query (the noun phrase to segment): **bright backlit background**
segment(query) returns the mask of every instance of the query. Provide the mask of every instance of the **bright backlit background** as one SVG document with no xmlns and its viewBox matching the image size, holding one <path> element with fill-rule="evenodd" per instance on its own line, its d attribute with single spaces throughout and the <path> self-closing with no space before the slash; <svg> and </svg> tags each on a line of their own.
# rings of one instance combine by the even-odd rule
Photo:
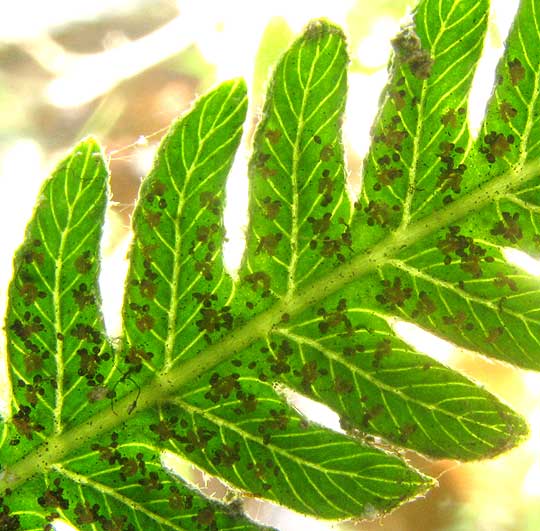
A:
<svg viewBox="0 0 540 531">
<path fill-rule="evenodd" d="M 11 256 L 20 242 L 41 183 L 67 149 L 87 133 L 96 135 L 106 148 L 112 171 L 113 206 L 109 214 L 105 241 L 102 287 L 109 332 L 117 335 L 130 217 L 140 181 L 148 170 L 163 129 L 200 94 L 216 83 L 235 76 L 245 77 L 251 89 L 251 124 L 258 114 L 270 67 L 310 19 L 323 16 L 343 26 L 348 36 L 351 56 L 347 113 L 344 132 L 351 182 L 358 187 L 361 160 L 369 144 L 369 130 L 385 80 L 390 40 L 413 5 L 405 0 L 139 0 L 48 0 L 19 0 L 4 4 L 0 21 L 0 244 L 0 313 L 4 312 L 6 288 L 11 274 Z M 440 480 L 440 487 L 387 517 L 368 523 L 337 524 L 314 522 L 275 507 L 250 500 L 245 503 L 251 515 L 288 531 L 321 531 L 327 529 L 413 531 L 537 531 L 540 527 L 540 375 L 510 368 L 461 351 L 404 323 L 396 323 L 396 331 L 423 351 L 483 382 L 486 386 L 528 417 L 533 435 L 522 447 L 491 462 L 461 465 L 451 461 L 430 462 L 406 453 L 412 463 Z M 517 5 L 516 0 L 492 0 L 491 26 L 486 40 L 486 52 L 476 77 L 469 118 L 473 131 L 477 131 L 494 76 L 494 67 Z M 243 147 L 233 169 L 228 190 L 228 265 L 233 271 L 240 257 L 245 206 L 247 146 Z M 223 487 L 165 455 L 168 464 L 182 470 L 210 494 L 223 495 Z M 334 428 L 337 423 L 332 413 L 317 405 L 298 403 L 298 407 Z M 508 257 L 536 274 L 540 274 L 538 262 L 509 253 Z M 0 407 L 6 399 L 6 392 L 1 392 Z"/>
</svg>

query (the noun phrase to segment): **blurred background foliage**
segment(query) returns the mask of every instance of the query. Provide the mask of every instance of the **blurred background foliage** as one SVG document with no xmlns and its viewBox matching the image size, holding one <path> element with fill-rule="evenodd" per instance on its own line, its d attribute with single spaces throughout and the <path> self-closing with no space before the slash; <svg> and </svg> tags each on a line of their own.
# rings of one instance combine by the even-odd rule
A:
<svg viewBox="0 0 540 531">
<path fill-rule="evenodd" d="M 117 331 L 129 234 L 129 220 L 141 180 L 149 168 L 158 142 L 170 122 L 188 107 L 195 97 L 217 82 L 239 75 L 247 78 L 251 92 L 251 121 L 228 188 L 227 222 L 229 226 L 228 263 L 234 269 L 241 252 L 242 227 L 245 217 L 247 145 L 261 107 L 269 70 L 309 19 L 324 16 L 343 26 L 349 39 L 351 57 L 348 105 L 344 133 L 352 189 L 358 189 L 362 158 L 369 143 L 369 131 L 385 79 L 391 39 L 412 7 L 408 0 L 276 0 L 269 2 L 242 0 L 49 0 L 18 0 L 4 4 L 0 18 L 0 262 L 0 309 L 3 313 L 13 253 L 20 241 L 41 183 L 68 147 L 90 132 L 105 145 L 111 168 L 112 206 L 106 230 L 102 285 L 108 327 L 113 336 Z M 403 336 L 423 350 L 479 380 L 529 418 L 533 435 L 527 444 L 493 461 L 463 465 L 450 461 L 431 462 L 404 451 L 405 457 L 427 473 L 439 478 L 440 486 L 425 497 L 373 522 L 336 524 L 316 522 L 252 499 L 244 501 L 251 515 L 288 531 L 321 531 L 327 529 L 413 531 L 531 531 L 540 530 L 540 376 L 487 361 L 404 327 Z M 473 130 L 477 129 L 494 76 L 494 68 L 516 6 L 516 0 L 492 0 L 491 27 L 486 39 L 486 53 L 478 72 L 469 117 Z M 224 487 L 198 471 L 177 463 L 208 495 L 225 496 Z M 335 427 L 335 417 L 323 408 L 298 404 L 308 415 Z M 6 401 L 7 385 L 2 386 L 0 406 Z M 537 262 L 527 266 L 540 274 Z"/>
</svg>

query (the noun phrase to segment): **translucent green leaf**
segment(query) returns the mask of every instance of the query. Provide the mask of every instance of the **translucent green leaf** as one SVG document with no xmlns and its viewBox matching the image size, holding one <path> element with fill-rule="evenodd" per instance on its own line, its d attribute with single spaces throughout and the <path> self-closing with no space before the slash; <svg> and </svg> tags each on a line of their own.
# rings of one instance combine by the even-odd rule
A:
<svg viewBox="0 0 540 531">
<path fill-rule="evenodd" d="M 390 325 L 394 312 L 359 303 L 357 293 L 360 288 L 364 299 L 371 300 L 370 285 L 366 280 L 325 299 L 316 309 L 307 311 L 287 327 L 278 327 L 272 335 L 273 345 L 269 342 L 268 348 L 274 360 L 281 360 L 284 341 L 288 345 L 287 370 L 274 364 L 283 382 L 300 392 L 327 404 L 340 414 L 343 427 L 356 436 L 378 435 L 399 445 L 414 449 L 429 456 L 469 460 L 496 455 L 520 442 L 527 431 L 526 423 L 509 408 L 475 383 L 429 357 L 415 352 L 395 335 Z M 419 297 L 417 306 L 429 306 L 432 302 L 426 297 Z"/>
<path fill-rule="evenodd" d="M 438 144 L 440 161 L 429 170 L 455 180 L 456 188 L 449 188 L 440 176 L 432 199 L 441 198 L 449 204 L 436 206 L 453 214 L 448 223 L 433 230 L 432 236 L 411 241 L 409 249 L 390 258 L 371 281 L 371 308 L 378 309 L 382 305 L 385 310 L 412 321 L 461 346 L 529 369 L 540 369 L 538 352 L 540 330 L 537 310 L 540 303 L 536 279 L 506 262 L 503 252 L 504 247 L 515 247 L 534 254 L 538 253 L 540 238 L 536 222 L 538 179 L 526 164 L 536 159 L 537 115 L 540 110 L 537 86 L 539 57 L 537 52 L 539 15 L 533 3 L 523 2 L 509 36 L 505 53 L 497 70 L 497 86 L 489 104 L 485 122 L 474 146 L 468 138 L 465 121 L 457 129 L 450 123 L 445 126 L 444 140 Z M 379 217 L 373 218 L 364 202 L 360 206 L 359 219 L 367 217 L 367 225 L 374 227 L 379 236 L 391 227 Z M 470 17 L 472 25 L 478 4 L 471 3 L 470 10 L 462 13 L 458 27 L 468 35 L 463 25 Z M 415 18 L 417 27 L 424 27 L 428 11 L 426 1 L 419 8 Z M 426 159 L 423 153 L 421 159 L 409 165 L 410 171 L 421 171 Z M 476 187 L 481 184 L 486 195 L 472 206 L 471 194 L 481 193 Z M 407 196 L 412 206 L 418 193 L 411 186 Z M 363 192 L 377 197 L 378 191 L 371 192 L 367 181 Z M 401 224 L 400 231 L 411 233 L 410 225 Z M 431 139 L 419 147 L 434 144 Z M 451 131 L 459 131 L 458 137 L 451 136 Z M 426 33 L 425 42 L 434 41 Z M 437 70 L 425 82 L 430 83 Z M 392 301 L 392 294 L 402 300 Z M 531 43 L 525 52 L 524 42 Z M 456 67 L 448 72 L 460 71 Z M 427 219 L 436 218 L 432 213 Z"/>
<path fill-rule="evenodd" d="M 302 37 L 295 42 L 279 63 L 270 83 L 261 121 L 255 134 L 253 154 L 250 163 L 251 188 L 250 195 L 250 211 L 251 221 L 247 237 L 248 243 L 244 267 L 239 271 L 242 282 L 258 295 L 262 294 L 264 300 L 254 303 L 257 309 L 269 305 L 278 297 L 290 297 L 311 279 L 333 268 L 336 262 L 345 260 L 350 250 L 350 235 L 348 225 L 351 215 L 351 206 L 345 190 L 345 174 L 340 129 L 346 94 L 346 67 L 348 60 L 344 36 L 337 27 L 324 23 L 313 23 Z"/>
<path fill-rule="evenodd" d="M 66 159 L 61 162 L 51 177 L 43 186 L 35 212 L 26 230 L 25 239 L 14 260 L 14 274 L 9 291 L 9 304 L 6 316 L 6 329 L 13 393 L 10 429 L 3 434 L 10 450 L 2 456 L 3 462 L 15 461 L 35 446 L 53 435 L 61 433 L 73 423 L 96 411 L 98 402 L 105 398 L 106 386 L 111 382 L 113 357 L 111 346 L 105 335 L 97 283 L 99 268 L 98 253 L 108 192 L 108 172 L 99 147 L 92 138 L 80 143 Z"/>
<path fill-rule="evenodd" d="M 228 306 L 233 283 L 223 268 L 221 250 L 224 234 L 222 215 L 224 200 L 224 184 L 240 139 L 247 106 L 246 87 L 243 81 L 237 80 L 225 83 L 198 101 L 190 113 L 174 125 L 160 147 L 154 168 L 141 187 L 139 202 L 133 217 L 134 240 L 131 252 L 124 307 L 125 360 L 129 373 L 138 373 L 144 368 L 152 372 L 169 367 L 179 359 L 192 356 L 207 344 L 232 328 L 232 317 Z M 208 307 L 210 303 L 221 308 L 217 311 Z"/>
<path fill-rule="evenodd" d="M 98 443 L 93 443 L 88 449 L 82 448 L 63 464 L 54 466 L 47 474 L 29 481 L 16 495 L 7 495 L 2 502 L 4 508 L 9 506 L 9 515 L 0 520 L 6 530 L 25 529 L 42 529 L 45 522 L 60 518 L 79 529 L 182 531 L 197 531 L 201 529 L 217 529 L 225 531 L 272 531 L 242 517 L 236 504 L 225 505 L 207 499 L 164 470 L 159 458 L 160 448 L 124 440 L 127 434 L 122 431 L 110 433 Z"/>
<path fill-rule="evenodd" d="M 430 480 L 414 471 L 399 458 L 361 444 L 355 440 L 306 422 L 267 383 L 253 378 L 251 369 L 239 365 L 238 360 L 233 360 L 231 375 L 222 376 L 217 372 L 213 373 L 207 383 L 202 383 L 174 401 L 175 407 L 165 406 L 150 427 L 154 440 L 166 440 L 174 451 L 183 455 L 211 474 L 220 477 L 238 489 L 289 507 L 298 512 L 329 519 L 342 519 L 371 514 L 374 510 L 385 512 L 404 500 L 416 495 L 430 486 Z"/>
<path fill-rule="evenodd" d="M 381 98 L 379 114 L 373 127 L 373 142 L 364 164 L 364 179 L 362 191 L 357 204 L 357 223 L 353 226 L 355 246 L 362 247 L 380 239 L 391 229 L 402 228 L 443 206 L 460 193 L 463 174 L 467 168 L 464 160 L 470 147 L 470 139 L 467 123 L 468 95 L 479 58 L 487 26 L 488 0 L 470 1 L 449 1 L 427 0 L 419 3 L 410 26 L 405 27 L 392 41 L 394 51 L 390 68 L 390 78 Z M 365 230 L 366 222 L 370 230 Z"/>
<path fill-rule="evenodd" d="M 499 63 L 496 73 L 496 87 L 487 108 L 485 121 L 477 139 L 475 147 L 477 151 L 476 162 L 481 170 L 477 172 L 475 182 L 483 181 L 490 176 L 499 174 L 513 168 L 521 169 L 526 162 L 537 159 L 540 154 L 538 136 L 540 132 L 537 116 L 539 106 L 540 76 L 537 65 L 540 61 L 540 31 L 539 27 L 540 13 L 538 5 L 533 0 L 522 0 L 506 43 L 505 52 Z M 531 193 L 527 195 L 529 201 L 535 195 Z M 517 196 L 523 196 L 522 191 Z"/>
<path fill-rule="evenodd" d="M 250 163 L 250 215 L 245 256 L 236 281 L 225 271 L 222 260 L 224 187 L 242 132 L 246 109 L 246 87 L 241 80 L 224 83 L 194 103 L 193 109 L 173 125 L 158 151 L 153 169 L 143 183 L 133 219 L 134 235 L 123 312 L 123 338 L 113 344 L 105 337 L 97 287 L 99 237 L 107 195 L 107 171 L 96 141 L 88 140 L 76 147 L 44 186 L 21 249 L 17 252 L 6 323 L 13 400 L 0 437 L 0 526 L 7 530 L 48 528 L 50 521 L 60 517 L 84 529 L 262 530 L 242 515 L 240 506 L 216 504 L 171 475 L 160 463 L 164 450 L 173 450 L 224 481 L 239 494 L 264 498 L 316 517 L 340 519 L 383 513 L 424 492 L 434 483 L 396 454 L 386 453 L 379 444 L 412 449 L 431 457 L 470 460 L 494 456 L 522 442 L 528 431 L 525 420 L 478 384 L 407 345 L 392 328 L 396 320 L 408 320 L 456 344 L 521 367 L 540 369 L 537 280 L 505 261 L 505 246 L 537 253 L 538 128 L 539 15 L 533 1 L 523 0 L 498 69 L 497 83 L 480 136 L 472 141 L 465 118 L 469 91 L 486 27 L 488 2 L 420 0 L 410 25 L 395 38 L 389 80 L 373 130 L 373 145 L 364 164 L 364 187 L 356 203 L 349 198 L 340 132 L 346 92 L 347 45 L 340 29 L 325 21 L 313 21 L 280 60 L 271 80 Z M 308 422 L 287 403 L 287 388 L 325 403 L 340 415 L 343 434 Z"/>
</svg>

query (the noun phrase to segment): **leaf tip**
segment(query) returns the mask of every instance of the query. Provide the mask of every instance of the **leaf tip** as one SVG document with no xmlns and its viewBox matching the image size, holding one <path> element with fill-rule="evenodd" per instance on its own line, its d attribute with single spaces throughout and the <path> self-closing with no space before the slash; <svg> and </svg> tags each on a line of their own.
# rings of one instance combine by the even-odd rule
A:
<svg viewBox="0 0 540 531">
<path fill-rule="evenodd" d="M 506 452 L 520 445 L 528 439 L 530 435 L 530 428 L 525 418 L 510 409 L 499 412 L 505 423 L 503 434 L 499 443 L 494 447 L 493 456 Z"/>
<path fill-rule="evenodd" d="M 106 168 L 107 166 L 107 162 L 105 156 L 104 151 L 100 143 L 95 136 L 89 135 L 84 138 L 77 144 L 73 148 L 70 153 L 69 157 L 76 155 L 80 155 L 84 153 L 90 154 L 91 157 L 96 160 L 99 165 Z"/>
<path fill-rule="evenodd" d="M 309 22 L 305 29 L 304 34 L 304 38 L 311 40 L 315 40 L 327 35 L 335 35 L 339 37 L 344 40 L 345 36 L 342 29 L 335 24 L 324 18 L 316 19 Z"/>
<path fill-rule="evenodd" d="M 232 93 L 237 91 L 243 94 L 247 94 L 247 84 L 244 78 L 240 77 L 236 77 L 228 80 L 220 84 L 218 88 L 229 89 Z"/>
<path fill-rule="evenodd" d="M 414 501 L 425 496 L 430 490 L 439 486 L 438 480 L 430 476 L 426 475 L 409 465 L 406 470 L 406 474 L 396 483 L 404 487 L 399 497 L 390 498 L 387 503 L 382 505 L 376 510 L 376 514 L 373 514 L 372 507 L 369 503 L 364 507 L 364 512 L 361 516 L 362 519 L 372 519 L 378 516 L 383 516 L 393 511 L 404 504 Z"/>
<path fill-rule="evenodd" d="M 75 148 L 75 150 L 83 148 L 91 150 L 93 152 L 98 153 L 102 156 L 102 149 L 101 145 L 97 139 L 97 138 L 92 135 L 89 135 L 81 140 Z"/>
</svg>

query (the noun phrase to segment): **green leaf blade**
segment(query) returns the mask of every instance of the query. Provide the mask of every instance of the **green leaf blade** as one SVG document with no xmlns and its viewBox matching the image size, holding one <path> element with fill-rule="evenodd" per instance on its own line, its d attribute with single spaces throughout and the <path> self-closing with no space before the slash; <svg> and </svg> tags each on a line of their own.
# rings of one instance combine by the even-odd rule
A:
<svg viewBox="0 0 540 531">
<path fill-rule="evenodd" d="M 339 29 L 323 20 L 312 23 L 281 59 L 271 80 L 261 122 L 255 134 L 254 151 L 250 164 L 251 185 L 250 205 L 251 223 L 248 231 L 246 259 L 239 276 L 254 291 L 262 292 L 264 301 L 253 302 L 261 310 L 278 297 L 290 296 L 310 279 L 323 273 L 349 253 L 348 224 L 351 215 L 350 204 L 345 189 L 345 176 L 340 128 L 346 93 L 346 67 L 348 60 L 344 38 Z"/>
<path fill-rule="evenodd" d="M 538 370 L 540 363 L 535 353 L 539 346 L 538 337 L 540 323 L 536 310 L 540 301 L 537 291 L 537 280 L 529 274 L 508 263 L 502 253 L 502 248 L 477 237 L 478 232 L 473 229 L 474 219 L 446 229 L 410 249 L 381 269 L 378 289 L 373 290 L 372 299 L 386 300 L 381 306 L 394 311 L 402 318 L 419 324 L 434 333 L 464 348 L 478 351 L 485 355 L 526 368 Z M 401 305 L 392 304 L 390 292 L 399 281 L 402 295 Z"/>
<path fill-rule="evenodd" d="M 234 375 L 225 375 L 228 367 L 218 367 L 206 384 L 195 387 L 169 405 L 163 407 L 150 427 L 153 444 L 165 442 L 173 451 L 184 456 L 211 474 L 220 477 L 235 488 L 272 501 L 301 513 L 329 519 L 343 519 L 362 516 L 374 511 L 384 513 L 402 501 L 422 494 L 431 484 L 431 480 L 408 466 L 405 462 L 380 450 L 363 445 L 353 439 L 309 423 L 298 415 L 270 385 L 252 374 L 265 369 L 260 363 L 258 370 L 248 369 L 248 359 L 244 368 L 235 363 Z M 389 478 L 400 478 L 395 483 Z"/>
<path fill-rule="evenodd" d="M 260 526 L 242 516 L 236 504 L 226 505 L 209 500 L 164 469 L 160 461 L 161 449 L 147 444 L 139 444 L 132 438 L 125 442 L 126 430 L 109 434 L 82 451 L 75 452 L 66 464 L 56 464 L 51 471 L 42 477 L 33 479 L 14 495 L 6 495 L 1 502 L 8 509 L 10 518 L 17 518 L 21 527 L 5 527 L 10 530 L 23 529 L 41 529 L 55 518 L 61 518 L 82 531 L 99 529 L 175 531 L 196 531 L 202 529 L 225 531 L 272 531 L 268 528 Z M 5 516 L 1 523 L 7 524 Z M 36 508 L 31 511 L 26 511 L 30 507 Z"/>
<path fill-rule="evenodd" d="M 111 347 L 105 336 L 98 284 L 99 262 L 99 245 L 108 193 L 108 173 L 99 145 L 91 138 L 80 143 L 58 166 L 42 189 L 39 203 L 26 230 L 25 239 L 14 260 L 15 273 L 9 288 L 9 304 L 6 315 L 7 338 L 13 388 L 12 420 L 15 427 L 10 439 L 14 456 L 24 452 L 44 438 L 60 433 L 77 418 L 92 399 L 94 393 L 107 385 L 113 359 Z"/>
<path fill-rule="evenodd" d="M 125 359 L 130 374 L 144 370 L 151 372 L 170 367 L 176 360 L 189 356 L 216 337 L 216 332 L 230 330 L 232 323 L 227 304 L 232 290 L 232 283 L 223 266 L 221 252 L 224 232 L 221 214 L 224 202 L 224 184 L 240 139 L 246 111 L 246 87 L 243 81 L 236 80 L 221 85 L 198 101 L 190 112 L 174 125 L 159 149 L 154 169 L 142 185 L 139 204 L 133 218 L 135 236 L 131 252 L 131 261 L 123 313 L 127 353 Z"/>
<path fill-rule="evenodd" d="M 421 0 L 415 14 L 415 29 L 400 35 L 390 82 L 375 129 L 374 145 L 365 165 L 365 184 L 354 221 L 346 188 L 340 125 L 345 100 L 347 52 L 342 32 L 326 21 L 313 22 L 285 55 L 275 72 L 251 160 L 250 222 L 246 255 L 237 283 L 230 278 L 222 264 L 224 183 L 240 138 L 246 107 L 244 83 L 227 82 L 199 100 L 163 141 L 151 174 L 143 185 L 134 217 L 134 238 L 124 306 L 124 336 L 116 355 L 104 335 L 95 284 L 98 230 L 84 219 L 99 218 L 106 200 L 106 169 L 95 145 L 89 149 L 101 186 L 95 185 L 75 152 L 55 174 L 28 230 L 10 293 L 8 327 L 12 336 L 14 415 L 3 425 L 0 480 L 2 516 L 10 525 L 38 527 L 58 516 L 88 529 L 261 529 L 230 508 L 212 503 L 168 475 L 159 459 L 166 448 L 183 455 L 238 490 L 323 518 L 363 517 L 389 510 L 426 490 L 433 483 L 401 459 L 378 448 L 379 439 L 435 457 L 471 460 L 494 456 L 521 442 L 527 434 L 526 422 L 501 401 L 461 375 L 419 353 L 399 339 L 392 325 L 403 318 L 475 351 L 528 368 L 538 368 L 538 291 L 534 279 L 505 262 L 504 246 L 511 245 L 531 252 L 540 237 L 535 225 L 538 165 L 512 147 L 490 162 L 485 147 L 493 145 L 488 115 L 485 137 L 472 145 L 465 120 L 466 101 L 485 30 L 488 2 Z M 531 154 L 537 148 L 523 139 L 535 136 L 536 55 L 519 52 L 520 38 L 535 39 L 536 7 L 524 1 L 532 20 L 520 13 L 501 68 L 517 56 L 532 62 L 520 80 L 510 71 L 510 85 L 527 84 L 507 97 L 532 96 L 513 126 Z M 282 396 L 283 386 L 325 403 L 340 415 L 344 435 L 307 423 Z M 20 346 L 35 354 L 29 335 L 54 350 L 54 360 L 41 356 L 49 388 L 41 391 L 43 379 L 29 379 L 36 368 Z M 46 232 L 52 260 L 36 257 L 34 227 Z M 27 298 L 48 319 L 49 329 L 22 311 Z M 29 280 L 43 283 L 45 296 L 28 285 Z M 46 309 L 47 289 L 57 301 Z M 505 79 L 494 94 L 506 95 Z M 84 182 L 94 195 L 81 193 Z M 69 213 L 77 203 L 81 216 Z"/>
<path fill-rule="evenodd" d="M 537 117 L 540 110 L 540 75 L 539 71 L 540 57 L 538 51 L 540 44 L 540 10 L 535 2 L 522 1 L 505 45 L 505 52 L 498 65 L 496 77 L 497 83 L 487 108 L 485 120 L 476 142 L 475 150 L 471 155 L 472 162 L 479 170 L 470 182 L 470 186 L 506 171 L 522 171 L 526 164 L 537 159 L 540 153 L 540 127 Z M 538 192 L 540 187 L 538 177 L 524 186 L 518 187 L 498 197 L 488 209 L 470 220 L 468 228 L 474 227 L 485 239 L 502 246 L 515 247 L 537 257 L 540 253 L 540 227 L 537 220 L 540 204 Z"/>
<path fill-rule="evenodd" d="M 461 192 L 461 182 L 467 168 L 464 164 L 470 141 L 466 118 L 467 102 L 475 69 L 480 57 L 483 41 L 487 26 L 487 1 L 451 1 L 447 2 L 421 1 L 414 13 L 414 24 L 403 29 L 393 41 L 394 49 L 389 81 L 382 95 L 380 111 L 373 128 L 373 142 L 364 163 L 362 192 L 356 206 L 357 210 L 356 223 L 353 227 L 355 246 L 364 248 L 379 240 L 392 229 L 403 227 L 451 201 Z"/>
<path fill-rule="evenodd" d="M 540 12 L 537 4 L 530 0 L 525 0 L 521 2 L 505 45 L 505 52 L 498 65 L 495 90 L 487 106 L 486 117 L 476 143 L 479 161 L 483 171 L 478 174 L 478 180 L 482 181 L 492 175 L 504 172 L 513 167 L 520 169 L 528 161 L 534 160 L 540 153 L 540 144 L 536 141 L 540 132 L 537 115 L 540 104 L 540 75 L 538 71 L 540 38 Z"/>
<path fill-rule="evenodd" d="M 280 380 L 290 388 L 328 405 L 339 414 L 346 429 L 356 435 L 371 434 L 432 457 L 474 460 L 496 455 L 515 445 L 527 435 L 528 429 L 522 418 L 478 385 L 427 356 L 418 353 L 396 337 L 390 325 L 394 318 L 393 313 L 376 305 L 357 304 L 355 296 L 359 288 L 368 301 L 371 288 L 377 281 L 372 278 L 328 298 L 318 309 L 309 311 L 275 330 L 269 371 L 279 375 Z"/>
</svg>

